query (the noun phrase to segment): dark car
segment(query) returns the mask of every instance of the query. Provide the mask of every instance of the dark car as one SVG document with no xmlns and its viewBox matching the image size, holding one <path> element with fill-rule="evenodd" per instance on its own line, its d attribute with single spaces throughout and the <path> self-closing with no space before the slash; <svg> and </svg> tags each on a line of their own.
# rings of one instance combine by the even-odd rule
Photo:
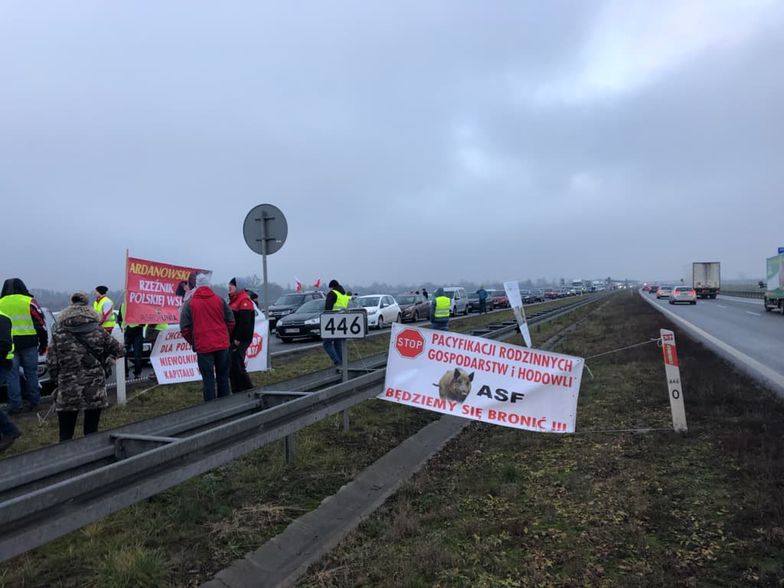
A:
<svg viewBox="0 0 784 588">
<path fill-rule="evenodd" d="M 320 315 L 324 312 L 326 302 L 325 298 L 320 298 L 307 301 L 294 311 L 284 316 L 278 321 L 276 329 L 276 335 L 284 343 L 288 343 L 297 338 L 320 338 Z"/>
<path fill-rule="evenodd" d="M 467 308 L 469 312 L 480 312 L 480 307 L 479 296 L 477 292 L 473 292 L 468 294 L 468 299 Z M 488 296 L 486 300 L 486 310 L 489 311 L 494 308 L 492 301 L 490 297 L 490 291 L 488 291 Z"/>
<path fill-rule="evenodd" d="M 549 289 L 544 292 L 544 298 L 548 300 L 553 300 L 558 298 L 558 292 L 554 289 Z"/>
<path fill-rule="evenodd" d="M 285 294 L 279 297 L 274 304 L 269 306 L 269 313 L 270 329 L 275 328 L 277 322 L 283 317 L 292 313 L 308 301 L 325 299 L 325 295 L 320 291 L 309 291 L 305 292 L 301 292 Z"/>
<path fill-rule="evenodd" d="M 394 297 L 400 307 L 401 315 L 401 322 L 406 322 L 411 321 L 415 322 L 430 318 L 430 303 L 420 294 L 399 294 Z"/>
</svg>

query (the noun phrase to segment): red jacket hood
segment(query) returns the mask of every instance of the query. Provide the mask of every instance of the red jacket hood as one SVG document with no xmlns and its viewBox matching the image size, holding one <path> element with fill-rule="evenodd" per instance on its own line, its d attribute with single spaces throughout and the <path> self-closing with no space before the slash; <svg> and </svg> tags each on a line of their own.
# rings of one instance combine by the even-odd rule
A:
<svg viewBox="0 0 784 588">
<path fill-rule="evenodd" d="M 254 304 L 248 295 L 245 290 L 239 290 L 229 294 L 229 305 L 232 310 L 254 310 Z"/>
</svg>

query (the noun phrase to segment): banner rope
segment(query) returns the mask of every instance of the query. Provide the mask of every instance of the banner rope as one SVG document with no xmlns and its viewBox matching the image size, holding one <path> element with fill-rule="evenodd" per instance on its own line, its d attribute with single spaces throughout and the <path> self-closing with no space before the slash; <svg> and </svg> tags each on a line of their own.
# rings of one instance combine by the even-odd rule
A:
<svg viewBox="0 0 784 588">
<path fill-rule="evenodd" d="M 583 359 L 586 361 L 607 355 L 619 352 L 638 347 L 652 343 L 657 343 L 662 339 L 657 338 L 655 339 L 651 339 L 647 341 L 639 343 L 616 349 L 605 352 L 588 357 Z"/>
</svg>

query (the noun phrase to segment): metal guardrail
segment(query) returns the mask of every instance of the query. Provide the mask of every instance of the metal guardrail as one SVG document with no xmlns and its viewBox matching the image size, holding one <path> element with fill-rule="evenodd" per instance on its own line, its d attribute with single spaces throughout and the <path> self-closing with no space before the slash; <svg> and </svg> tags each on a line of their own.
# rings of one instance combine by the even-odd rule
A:
<svg viewBox="0 0 784 588">
<path fill-rule="evenodd" d="M 376 396 L 384 379 L 386 358 L 384 354 L 353 363 L 351 367 L 357 376 L 346 382 L 334 383 L 341 377 L 333 371 L 313 373 L 276 386 L 277 390 L 259 390 L 192 407 L 69 442 L 0 460 L 0 562 L 9 559 L 226 463 Z M 585 298 L 568 305 L 532 314 L 528 324 L 540 324 L 566 314 L 604 297 L 600 295 Z M 506 321 L 481 334 L 488 338 L 500 339 L 518 330 L 515 321 Z"/>
<path fill-rule="evenodd" d="M 720 291 L 720 295 L 747 298 L 760 299 L 764 299 L 764 290 L 731 290 L 723 289 Z"/>
</svg>

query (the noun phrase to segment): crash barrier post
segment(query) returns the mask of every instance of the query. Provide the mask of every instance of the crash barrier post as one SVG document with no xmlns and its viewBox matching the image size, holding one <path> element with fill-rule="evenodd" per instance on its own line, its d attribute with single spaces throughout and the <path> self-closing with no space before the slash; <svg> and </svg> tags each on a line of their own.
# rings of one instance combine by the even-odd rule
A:
<svg viewBox="0 0 784 588">
<path fill-rule="evenodd" d="M 673 430 L 680 432 L 687 432 L 687 427 L 680 374 L 675 339 L 673 331 L 660 329 L 661 343 L 669 394 L 670 405 L 672 414 Z"/>
</svg>

